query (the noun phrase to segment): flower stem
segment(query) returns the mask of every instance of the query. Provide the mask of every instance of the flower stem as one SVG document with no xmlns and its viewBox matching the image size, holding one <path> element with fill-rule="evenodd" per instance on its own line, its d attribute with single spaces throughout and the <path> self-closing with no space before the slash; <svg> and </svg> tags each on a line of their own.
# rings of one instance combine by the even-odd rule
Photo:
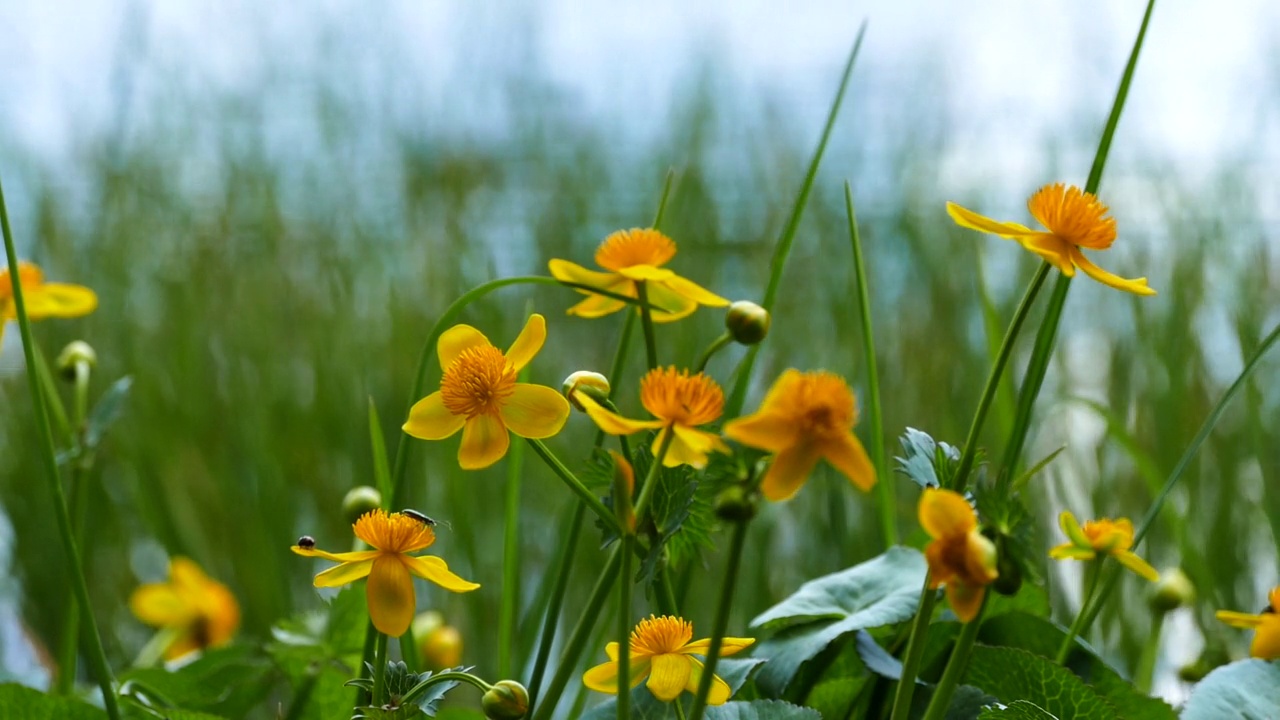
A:
<svg viewBox="0 0 1280 720">
<path fill-rule="evenodd" d="M 585 517 L 586 511 L 586 504 L 579 501 L 575 504 L 574 513 L 569 525 L 569 530 L 556 563 L 557 571 L 555 583 L 546 611 L 529 687 L 529 694 L 531 706 L 535 705 L 559 621 L 560 613 L 571 572 L 571 565 Z"/>
<path fill-rule="evenodd" d="M 693 369 L 693 373 L 700 373 L 704 371 L 711 358 L 716 353 L 734 341 L 731 333 L 725 332 L 717 338 L 703 351 Z"/>
<path fill-rule="evenodd" d="M 964 674 L 991 593 L 987 592 L 984 597 L 977 614 L 970 622 L 964 624 L 954 645 L 948 662 L 941 678 L 938 683 L 922 720 L 941 720 L 949 709 L 951 698 L 958 683 Z"/>
<path fill-rule="evenodd" d="M 620 565 L 618 588 L 618 667 L 617 720 L 630 720 L 630 639 L 631 623 L 632 557 L 633 535 L 625 528 L 619 539 Z"/>
<path fill-rule="evenodd" d="M 59 474 L 47 407 L 42 395 L 34 351 L 34 346 L 19 269 L 19 265 L 3 192 L 0 184 L 0 222 L 12 286 L 13 298 L 22 341 L 26 370 L 35 411 L 40 447 L 46 473 L 46 483 L 51 489 L 58 528 L 66 554 L 75 600 L 79 604 L 88 642 L 89 662 L 100 688 L 105 708 L 111 720 L 119 720 L 120 714 L 112 674 L 106 658 L 98 628 L 93 614 L 79 550 L 75 541 L 72 523 Z"/>
<path fill-rule="evenodd" d="M 652 314 L 648 300 L 647 283 L 639 280 L 636 284 L 637 296 L 640 306 L 640 312 L 646 348 L 647 369 L 652 370 L 658 367 L 656 344 Z"/>
<path fill-rule="evenodd" d="M 1138 663 L 1134 672 L 1133 682 L 1138 691 L 1143 694 L 1150 694 L 1156 661 L 1159 653 L 1164 623 L 1167 611 L 1160 609 L 1152 609 L 1151 629 L 1144 644 Z"/>
<path fill-rule="evenodd" d="M 539 456 L 592 511 L 604 522 L 605 526 L 615 531 L 619 530 L 617 521 L 613 514 L 594 493 L 589 490 L 545 445 L 541 440 L 526 438 L 529 444 Z"/>
<path fill-rule="evenodd" d="M 1090 563 L 1086 572 L 1088 577 L 1079 612 L 1061 643 L 1055 657 L 1055 662 L 1060 665 L 1064 664 L 1075 639 L 1082 630 L 1087 613 L 1102 574 L 1101 571 L 1103 558 L 1098 558 Z"/>
<path fill-rule="evenodd" d="M 385 680 L 387 662 L 388 636 L 384 633 L 378 632 L 375 639 L 374 668 L 372 702 L 375 707 L 379 707 L 386 703 L 387 691 Z"/>
<path fill-rule="evenodd" d="M 91 370 L 88 362 L 80 361 L 75 364 L 75 385 L 74 424 L 66 424 L 65 416 L 63 421 L 70 446 L 80 450 L 72 465 L 68 493 L 69 511 L 71 515 L 73 536 L 78 547 L 84 546 L 86 517 L 88 505 L 85 484 L 93 463 L 93 455 L 83 446 L 88 403 L 87 399 Z M 64 617 L 62 645 L 60 649 L 57 679 L 53 690 L 54 694 L 65 695 L 73 692 L 77 670 L 80 629 L 78 604 L 73 597 L 68 603 Z M 50 407 L 62 412 L 60 400 L 47 365 L 41 356 L 40 363 L 47 401 Z"/>
<path fill-rule="evenodd" d="M 518 444 L 512 448 L 507 468 L 504 532 L 503 571 L 503 584 L 501 594 L 501 607 L 499 620 L 498 675 L 502 678 L 511 677 L 512 656 L 516 648 L 515 628 L 518 622 L 520 582 L 520 492 L 523 473 L 523 448 Z"/>
<path fill-rule="evenodd" d="M 678 720 L 686 720 L 686 715 L 683 707 L 681 698 L 677 698 L 672 704 L 675 711 L 676 716 Z"/>
<path fill-rule="evenodd" d="M 926 576 L 917 611 L 913 623 L 902 668 L 902 672 L 895 695 L 893 707 L 890 720 L 904 720 L 909 717 L 912 698 L 914 693 L 916 680 L 926 643 L 927 629 L 932 616 L 937 597 L 936 590 L 930 589 L 930 578 Z"/>
<path fill-rule="evenodd" d="M 734 522 L 733 534 L 731 538 L 725 578 L 721 588 L 721 594 L 708 650 L 693 707 L 690 713 L 691 720 L 701 720 L 714 677 L 714 674 L 727 627 L 739 568 L 744 548 L 748 523 L 745 519 Z"/>
</svg>

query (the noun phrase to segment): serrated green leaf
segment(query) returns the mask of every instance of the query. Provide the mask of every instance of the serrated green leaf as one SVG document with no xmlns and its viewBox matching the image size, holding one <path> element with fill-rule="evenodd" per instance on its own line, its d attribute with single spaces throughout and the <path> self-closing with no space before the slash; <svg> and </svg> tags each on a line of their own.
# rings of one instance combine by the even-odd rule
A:
<svg viewBox="0 0 1280 720">
<path fill-rule="evenodd" d="M 1255 659 L 1249 659 L 1232 663 L 1215 669 L 1197 684 L 1183 710 L 1181 716 L 1182 720 L 1221 720 L 1225 718 L 1267 719 L 1280 718 L 1280 662 L 1271 662 Z"/>
<path fill-rule="evenodd" d="M 923 555 L 914 549 L 898 546 L 873 559 L 848 569 L 807 582 L 794 594 L 755 618 L 750 626 L 784 630 L 756 647 L 754 656 L 769 658 L 769 663 L 760 673 L 758 684 L 770 695 L 780 695 L 793 678 L 802 664 L 815 656 L 835 640 L 856 631 L 904 621 L 914 616 L 927 569 Z"/>
<path fill-rule="evenodd" d="M 1004 707 L 992 706 L 985 707 L 978 716 L 978 720 L 1058 720 L 1060 719 L 1031 702 L 1023 700 L 1017 700 Z"/>
<path fill-rule="evenodd" d="M 929 435 L 922 431 L 908 427 L 900 439 L 905 456 L 895 457 L 898 471 L 904 474 L 922 488 L 938 487 L 942 484 L 936 464 L 941 450 L 942 456 L 956 462 L 960 459 L 960 451 L 946 443 L 938 443 Z"/>
<path fill-rule="evenodd" d="M 10 683 L 0 684 L 0 716 L 8 720 L 104 720 L 108 717 L 103 710 L 71 698 L 50 696 L 28 687 Z"/>
<path fill-rule="evenodd" d="M 977 645 L 973 649 L 964 682 L 979 688 L 1006 703 L 1027 699 L 1052 714 L 1077 720 L 1114 720 L 1122 716 L 1116 708 L 1070 671 L 1043 657 L 1021 649 Z"/>
<path fill-rule="evenodd" d="M 247 646 L 230 646 L 207 651 L 195 661 L 174 670 L 163 668 L 141 668 L 132 670 L 120 676 L 121 683 L 137 683 L 144 687 L 150 697 L 163 700 L 169 707 L 209 713 L 229 717 L 242 717 L 263 699 L 270 689 L 269 664 Z"/>
<path fill-rule="evenodd" d="M 812 688 L 805 699 L 805 705 L 819 712 L 822 717 L 843 718 L 848 717 L 853 711 L 853 706 L 872 676 L 865 675 L 857 678 L 840 677 L 821 680 Z"/>
<path fill-rule="evenodd" d="M 961 685 L 956 687 L 944 716 L 944 720 L 977 720 L 983 708 L 997 702 L 998 699 L 979 689 L 968 685 Z M 911 709 L 910 720 L 922 720 L 931 701 L 935 688 L 931 686 L 914 694 Z"/>
<path fill-rule="evenodd" d="M 637 720 L 676 720 L 678 717 L 672 703 L 667 703 L 659 700 L 650 693 L 645 685 L 641 685 L 631 690 L 631 716 Z M 728 684 L 735 695 L 765 661 L 758 659 L 721 658 L 717 663 L 716 674 Z M 580 720 L 612 720 L 617 717 L 616 699 L 609 698 L 584 714 Z M 686 710 L 692 705 L 693 696 L 689 693 L 683 693 L 678 700 L 683 703 Z"/>
<path fill-rule="evenodd" d="M 103 394 L 90 412 L 86 421 L 85 444 L 87 448 L 92 449 L 97 447 L 108 429 L 119 417 L 132 384 L 132 377 L 124 376 L 113 383 Z"/>
<path fill-rule="evenodd" d="M 756 700 L 748 702 L 730 702 L 720 706 L 708 707 L 704 716 L 710 720 L 822 720 L 823 716 L 815 710 L 778 700 Z"/>
</svg>

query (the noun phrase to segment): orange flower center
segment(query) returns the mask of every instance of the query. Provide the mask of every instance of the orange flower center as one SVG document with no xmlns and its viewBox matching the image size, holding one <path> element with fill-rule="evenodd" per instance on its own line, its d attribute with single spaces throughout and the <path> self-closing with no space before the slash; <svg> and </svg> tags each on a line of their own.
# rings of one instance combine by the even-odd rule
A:
<svg viewBox="0 0 1280 720">
<path fill-rule="evenodd" d="M 695 426 L 711 422 L 719 418 L 723 411 L 724 398 L 723 391 L 713 379 L 702 373 L 690 376 L 687 370 L 677 371 L 675 366 L 650 370 L 641 381 L 641 400 L 644 407 L 655 417 L 672 424 Z"/>
<path fill-rule="evenodd" d="M 630 646 L 632 655 L 653 656 L 677 652 L 692 640 L 692 624 L 680 618 L 668 616 L 657 617 L 651 616 L 647 619 L 641 620 L 631 634 Z"/>
<path fill-rule="evenodd" d="M 366 513 L 357 519 L 353 526 L 354 534 L 360 539 L 372 547 L 385 553 L 408 553 L 428 547 L 434 542 L 435 537 L 433 529 L 428 525 L 415 518 L 399 513 L 388 514 L 384 510 L 378 509 Z"/>
<path fill-rule="evenodd" d="M 25 291 L 29 292 L 43 283 L 43 272 L 35 265 L 25 262 L 19 262 L 19 279 Z M 13 285 L 8 267 L 4 267 L 0 272 L 0 302 L 13 298 Z"/>
<path fill-rule="evenodd" d="M 451 413 L 469 418 L 484 414 L 496 414 L 503 403 L 513 393 L 516 382 L 516 374 L 501 351 L 490 345 L 482 345 L 466 349 L 445 369 L 441 384 L 442 402 Z"/>
<path fill-rule="evenodd" d="M 1102 519 L 1095 521 L 1089 521 L 1084 524 L 1082 531 L 1094 550 L 1109 553 L 1115 551 L 1124 551 L 1129 549 L 1132 543 L 1133 532 L 1131 525 L 1121 522 L 1114 522 L 1108 519 Z"/>
<path fill-rule="evenodd" d="M 1030 213 L 1050 232 L 1068 244 L 1094 249 L 1107 249 L 1116 239 L 1116 220 L 1105 216 L 1109 211 L 1108 206 L 1100 202 L 1093 194 L 1084 192 L 1075 186 L 1069 187 L 1059 183 L 1044 186 L 1033 195 L 1028 202 Z"/>
<path fill-rule="evenodd" d="M 657 230 L 636 228 L 611 233 L 596 250 L 595 259 L 599 266 L 615 272 L 638 265 L 662 266 L 676 254 L 676 243 Z"/>
<path fill-rule="evenodd" d="M 826 437 L 840 436 L 846 434 L 856 422 L 857 414 L 853 393 L 845 381 L 837 375 L 824 371 L 802 374 L 796 389 L 796 403 L 800 411 L 797 418 L 805 434 Z"/>
</svg>

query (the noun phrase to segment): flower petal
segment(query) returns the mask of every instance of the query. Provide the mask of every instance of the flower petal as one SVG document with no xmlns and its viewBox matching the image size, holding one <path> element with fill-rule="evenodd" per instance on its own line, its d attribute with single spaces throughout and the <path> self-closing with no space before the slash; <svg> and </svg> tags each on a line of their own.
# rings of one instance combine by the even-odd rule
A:
<svg viewBox="0 0 1280 720">
<path fill-rule="evenodd" d="M 724 435 L 735 441 L 747 446 L 770 452 L 782 452 L 798 443 L 800 427 L 790 415 L 780 413 L 768 406 L 769 398 L 766 396 L 765 402 L 756 413 L 729 421 L 723 427 Z"/>
<path fill-rule="evenodd" d="M 1071 543 L 1068 543 L 1051 548 L 1048 555 L 1055 560 L 1072 559 L 1085 561 L 1094 559 L 1096 556 L 1096 552 L 1090 548 L 1081 548 Z"/>
<path fill-rule="evenodd" d="M 130 608 L 135 616 L 146 624 L 159 627 L 184 625 L 193 616 L 194 610 L 173 588 L 169 583 L 153 583 L 140 586 L 131 594 L 129 602 Z"/>
<path fill-rule="evenodd" d="M 731 452 L 717 434 L 675 423 L 671 429 L 674 435 L 663 461 L 664 467 L 675 467 L 686 464 L 698 469 L 704 468 L 708 460 L 709 452 L 717 451 L 726 453 Z M 655 453 L 661 445 L 655 445 Z M 655 437 L 655 443 L 659 442 Z"/>
<path fill-rule="evenodd" d="M 932 538 L 950 537 L 966 534 L 977 525 L 976 517 L 968 502 L 963 496 L 951 490 L 927 488 L 921 497 L 918 512 L 920 524 Z"/>
<path fill-rule="evenodd" d="M 37 320 L 50 317 L 71 318 L 87 315 L 97 309 L 98 301 L 96 294 L 89 288 L 75 284 L 45 283 L 32 288 L 25 299 L 28 316 L 33 320 Z"/>
<path fill-rule="evenodd" d="M 638 264 L 617 269 L 617 274 L 637 282 L 662 282 L 677 276 L 672 270 L 647 264 Z"/>
<path fill-rule="evenodd" d="M 1093 550 L 1091 541 L 1086 536 L 1074 515 L 1069 510 L 1064 510 L 1059 517 L 1059 523 L 1061 528 L 1074 546 Z"/>
<path fill-rule="evenodd" d="M 460 466 L 464 469 L 481 469 L 494 464 L 504 456 L 509 448 L 510 440 L 507 429 L 498 417 L 486 414 L 481 414 L 466 420 L 464 427 L 458 457 Z"/>
<path fill-rule="evenodd" d="M 663 426 L 662 420 L 641 421 L 625 418 L 605 408 L 584 393 L 578 393 L 574 396 L 582 404 L 583 408 L 600 429 L 611 435 L 628 435 L 645 430 L 658 428 Z"/>
<path fill-rule="evenodd" d="M 665 280 L 661 284 L 673 292 L 704 306 L 715 307 L 724 307 L 730 304 L 728 300 L 709 291 L 697 284 L 679 275 L 675 275 L 669 279 Z"/>
<path fill-rule="evenodd" d="M 960 621 L 966 623 L 971 621 L 978 615 L 985 593 L 985 586 L 972 586 L 957 582 L 948 582 L 946 589 L 947 597 L 952 610 Z"/>
<path fill-rule="evenodd" d="M 375 561 L 373 558 L 358 561 L 343 563 L 317 574 L 314 580 L 314 587 L 339 587 L 359 580 L 369 575 Z M 375 551 L 374 555 L 381 555 Z"/>
<path fill-rule="evenodd" d="M 742 638 L 724 637 L 722 641 L 720 653 L 721 657 L 732 655 L 754 644 L 755 640 L 751 638 Z M 685 644 L 678 652 L 685 654 L 695 654 L 704 656 L 709 652 L 710 638 L 705 638 Z"/>
<path fill-rule="evenodd" d="M 380 553 L 375 550 L 335 553 L 331 553 L 317 548 L 305 548 L 295 545 L 290 548 L 295 554 L 307 557 L 318 557 L 340 563 L 349 562 L 357 562 L 362 560 L 371 559 Z"/>
<path fill-rule="evenodd" d="M 466 419 L 465 415 L 455 415 L 444 405 L 442 393 L 437 391 L 418 401 L 411 408 L 408 419 L 401 428 L 404 432 L 416 438 L 427 440 L 440 440 L 451 436 L 464 426 Z"/>
<path fill-rule="evenodd" d="M 1071 260 L 1090 277 L 1099 282 L 1114 288 L 1140 295 L 1157 295 L 1156 291 L 1148 286 L 1146 278 L 1126 279 L 1110 273 L 1097 266 L 1087 259 L 1082 252 L 1075 248 L 1071 248 Z"/>
<path fill-rule="evenodd" d="M 950 583 L 957 574 L 956 569 L 950 565 L 947 558 L 949 549 L 956 541 L 955 537 L 948 539 L 938 539 L 931 542 L 925 547 L 925 555 L 929 571 L 929 589 L 936 589 L 944 584 Z"/>
<path fill-rule="evenodd" d="M 1114 557 L 1123 565 L 1137 574 L 1152 582 L 1158 582 L 1160 577 L 1159 572 L 1153 567 L 1140 557 L 1131 551 L 1125 551 L 1113 553 Z"/>
<path fill-rule="evenodd" d="M 1280 617 L 1272 615 L 1264 619 L 1263 623 L 1256 628 L 1250 651 L 1251 657 L 1267 660 L 1280 659 Z"/>
<path fill-rule="evenodd" d="M 415 607 L 415 595 L 411 576 L 407 568 L 398 555 L 384 553 L 373 561 L 366 588 L 367 601 L 371 620 L 379 631 L 392 637 L 399 637 L 405 633 L 414 617 Z"/>
<path fill-rule="evenodd" d="M 647 299 L 651 306 L 651 315 L 654 322 L 663 323 L 672 322 L 691 315 L 698 307 L 697 302 L 671 290 L 664 284 L 650 281 L 647 285 Z"/>
<path fill-rule="evenodd" d="M 719 676 L 713 675 L 710 691 L 707 697 L 707 704 L 712 706 L 721 705 L 728 701 L 732 693 L 730 686 Z M 689 678 L 684 688 L 695 695 L 698 691 L 700 682 L 705 669 L 703 664 L 695 658 L 689 658 L 690 664 Z"/>
<path fill-rule="evenodd" d="M 618 284 L 621 278 L 616 273 L 611 273 L 592 271 L 572 262 L 559 259 L 551 259 L 548 264 L 550 273 L 556 280 L 606 289 Z M 590 291 L 573 288 L 584 294 Z"/>
<path fill-rule="evenodd" d="M 442 371 L 446 370 L 462 352 L 475 346 L 491 345 L 486 336 L 474 327 L 464 324 L 460 324 L 452 327 L 441 334 L 437 344 L 437 352 L 440 365 Z"/>
<path fill-rule="evenodd" d="M 653 656 L 647 687 L 656 698 L 664 702 L 669 702 L 676 699 L 686 687 L 691 671 L 692 658 L 685 655 L 667 653 Z"/>
<path fill-rule="evenodd" d="M 616 661 L 618 657 L 618 653 L 619 643 L 615 642 L 610 642 L 606 644 L 605 651 L 610 660 Z"/>
<path fill-rule="evenodd" d="M 963 227 L 1007 238 L 1017 239 L 1036 234 L 1033 230 L 1017 223 L 997 221 L 974 212 L 949 201 L 946 205 L 946 210 L 955 223 Z"/>
<path fill-rule="evenodd" d="M 1233 627 L 1244 629 L 1250 629 L 1258 627 L 1262 624 L 1266 617 L 1265 615 L 1258 615 L 1232 611 L 1221 610 L 1216 612 L 1216 619 Z"/>
<path fill-rule="evenodd" d="M 775 502 L 787 500 L 795 495 L 808 478 L 820 458 L 820 454 L 816 446 L 811 443 L 805 443 L 785 449 L 775 456 L 761 484 L 761 491 L 766 499 Z"/>
<path fill-rule="evenodd" d="M 875 469 L 862 444 L 853 433 L 849 432 L 843 436 L 831 439 L 822 445 L 821 451 L 826 460 L 849 479 L 852 484 L 863 492 L 869 491 L 875 484 L 877 480 Z"/>
<path fill-rule="evenodd" d="M 593 319 L 614 313 L 626 307 L 627 303 L 618 299 L 602 295 L 593 295 L 567 309 L 567 314 L 589 319 Z"/>
<path fill-rule="evenodd" d="M 540 350 L 545 342 L 546 336 L 546 321 L 542 315 L 535 313 L 530 316 L 521 332 L 505 354 L 506 359 L 518 374 L 528 363 Z"/>
<path fill-rule="evenodd" d="M 520 437 L 539 439 L 552 436 L 559 432 L 564 425 L 570 413 L 570 405 L 563 395 L 550 387 L 523 383 L 516 383 L 511 394 L 500 407 L 499 415 L 506 428 Z"/>
<path fill-rule="evenodd" d="M 1018 239 L 1024 248 L 1032 252 L 1053 265 L 1068 277 L 1073 277 L 1075 273 L 1075 267 L 1071 259 L 1071 247 L 1059 237 L 1050 233 L 1037 233 L 1031 236 Z"/>
<path fill-rule="evenodd" d="M 593 667 L 584 673 L 583 678 L 584 683 L 589 689 L 610 694 L 617 694 L 617 685 L 618 665 L 615 658 L 609 662 Z M 646 657 L 640 657 L 633 655 L 630 659 L 629 671 L 631 676 L 629 686 L 633 688 L 639 685 L 649 672 L 650 668 L 650 660 Z"/>
<path fill-rule="evenodd" d="M 413 556 L 401 554 L 400 558 L 411 572 L 450 591 L 459 593 L 471 591 L 480 588 L 479 584 L 464 580 L 449 570 L 445 561 L 439 557 L 431 556 Z"/>
</svg>

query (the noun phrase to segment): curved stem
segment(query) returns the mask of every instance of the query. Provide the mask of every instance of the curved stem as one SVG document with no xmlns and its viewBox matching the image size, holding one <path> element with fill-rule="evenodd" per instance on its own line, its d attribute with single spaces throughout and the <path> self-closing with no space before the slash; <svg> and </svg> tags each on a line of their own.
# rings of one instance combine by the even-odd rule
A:
<svg viewBox="0 0 1280 720">
<path fill-rule="evenodd" d="M 740 520 L 735 523 L 729 551 L 728 562 L 710 642 L 696 696 L 690 715 L 691 720 L 701 720 L 713 680 L 728 622 L 739 568 L 745 544 L 748 521 Z"/>
<path fill-rule="evenodd" d="M 969 622 L 964 624 L 955 644 L 943 674 L 936 687 L 925 714 L 923 720 L 941 720 L 949 709 L 951 698 L 957 685 L 965 672 L 990 594 L 985 594 L 977 615 Z"/>
<path fill-rule="evenodd" d="M 604 522 L 605 526 L 616 532 L 619 528 L 617 521 L 613 514 L 594 493 L 589 490 L 545 445 L 541 440 L 526 438 L 529 444 L 539 456 L 592 511 Z"/>
<path fill-rule="evenodd" d="M 732 334 L 725 332 L 713 341 L 703 352 L 700 356 L 693 369 L 693 373 L 700 373 L 704 371 L 712 356 L 721 349 L 733 342 Z"/>
<path fill-rule="evenodd" d="M 1082 598 L 1080 610 L 1061 643 L 1055 657 L 1055 662 L 1060 665 L 1064 664 L 1076 637 L 1078 636 L 1082 629 L 1084 619 L 1099 583 L 1103 557 L 1090 563 L 1087 571 L 1088 579 Z"/>
<path fill-rule="evenodd" d="M 493 686 L 469 672 L 452 671 L 434 674 L 418 683 L 401 698 L 400 707 L 406 707 L 418 696 L 434 685 L 445 682 L 464 682 L 473 686 L 483 693 L 487 693 Z"/>
</svg>

